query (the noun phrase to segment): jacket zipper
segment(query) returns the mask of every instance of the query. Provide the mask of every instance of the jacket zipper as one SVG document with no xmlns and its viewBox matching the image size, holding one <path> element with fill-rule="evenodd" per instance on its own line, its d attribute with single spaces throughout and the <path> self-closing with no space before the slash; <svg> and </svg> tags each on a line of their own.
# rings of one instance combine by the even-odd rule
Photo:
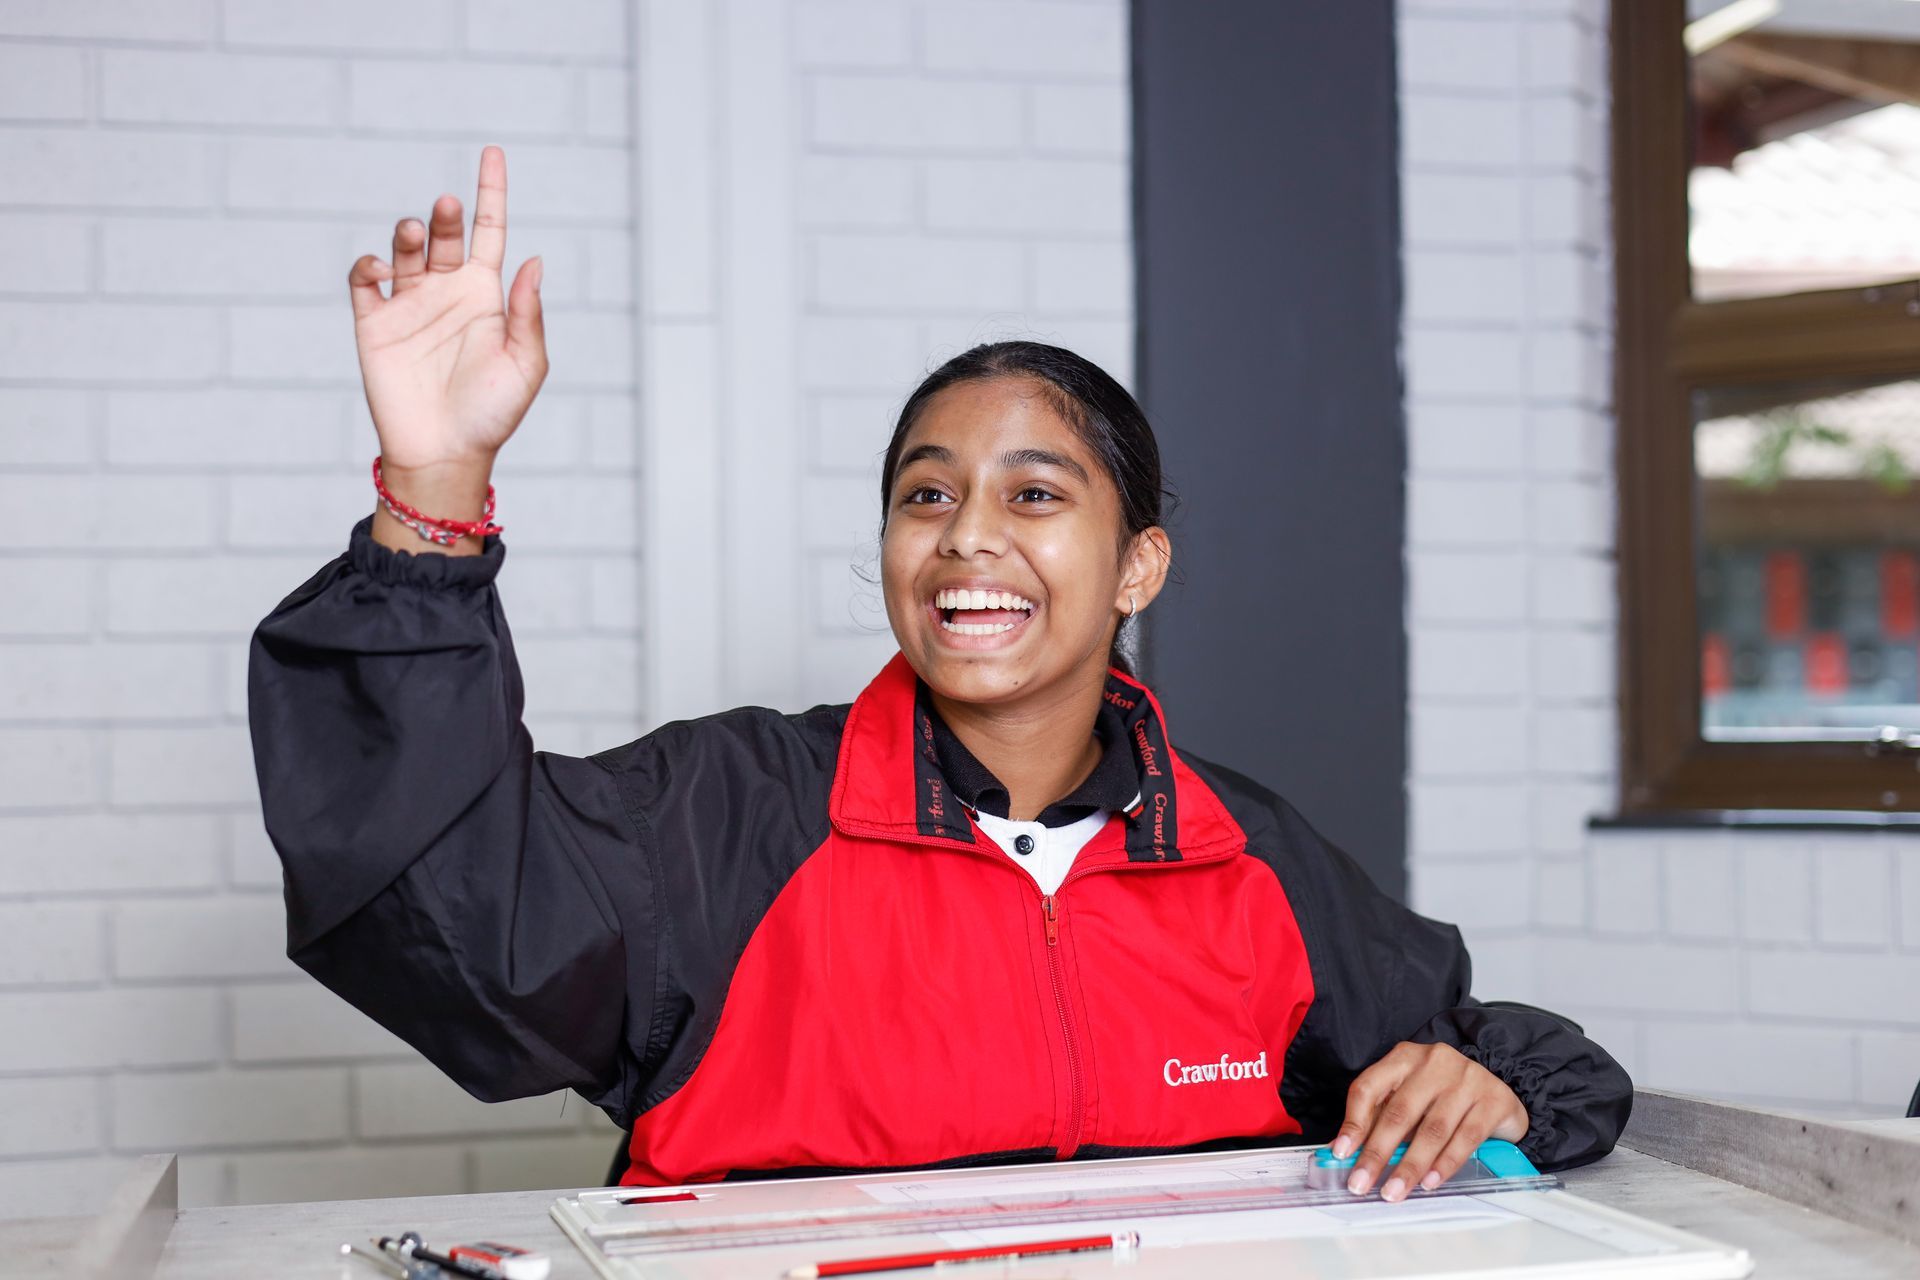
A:
<svg viewBox="0 0 1920 1280">
<path fill-rule="evenodd" d="M 1056 1159 L 1069 1159 L 1077 1152 L 1084 1121 L 1086 1088 L 1085 1075 L 1073 1022 L 1058 937 L 1057 894 L 1044 894 L 1040 896 L 1050 983 L 1060 1024 L 1069 1070 L 1071 1115 L 1064 1142 L 1057 1149 Z M 1087 875 L 1110 871 L 1150 870 L 1165 869 L 1169 863 L 1123 862 L 1117 864 L 1071 868 L 1061 884 L 1060 889 Z M 904 840 L 955 848 L 951 841 L 936 837 L 900 836 Z M 960 845 L 957 849 L 991 857 L 976 845 Z M 1006 869 L 1032 885 L 1032 879 L 1018 868 L 1007 865 Z M 1217 861 L 1218 857 L 1207 857 L 1200 862 Z M 995 859 L 997 864 L 1004 865 L 1004 859 Z"/>
<path fill-rule="evenodd" d="M 1070 1117 L 1065 1139 L 1058 1150 L 1057 1159 L 1069 1159 L 1078 1148 L 1085 1106 L 1085 1082 L 1064 974 L 1064 965 L 1058 943 L 1057 902 L 1054 894 L 1044 894 L 1041 899 L 1046 941 L 1049 974 L 1064 1041 L 1070 1081 Z"/>
</svg>

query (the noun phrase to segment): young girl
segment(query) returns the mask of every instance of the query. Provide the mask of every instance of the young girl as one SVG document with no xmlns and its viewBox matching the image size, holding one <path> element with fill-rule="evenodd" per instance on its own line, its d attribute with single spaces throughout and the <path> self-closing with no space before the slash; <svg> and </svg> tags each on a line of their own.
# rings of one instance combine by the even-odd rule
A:
<svg viewBox="0 0 1920 1280">
<path fill-rule="evenodd" d="M 495 578 L 506 549 L 491 527 L 490 466 L 545 378 L 538 259 L 523 265 L 502 308 L 505 158 L 483 152 L 470 257 L 454 197 L 395 229 L 392 264 L 365 256 L 350 272 L 362 371 L 381 446 L 379 503 L 339 556 L 291 594 L 258 628 L 251 653 L 250 714 L 266 824 L 286 868 L 290 957 L 486 1100 L 574 1088 L 632 1132 L 625 1182 L 662 1184 L 788 1171 L 975 1164 L 1330 1139 L 1361 1156 L 1350 1186 L 1394 1199 L 1447 1178 L 1484 1138 L 1508 1138 L 1548 1169 L 1585 1162 L 1609 1151 L 1627 1118 L 1632 1086 L 1618 1065 L 1568 1021 L 1534 1008 L 1476 1002 L 1459 933 L 1391 901 L 1284 800 L 1250 779 L 1179 749 L 1158 700 L 1115 656 L 1116 630 L 1155 602 L 1169 565 L 1156 443 L 1127 391 L 1072 352 L 1028 342 L 981 346 L 942 365 L 907 400 L 884 456 L 881 575 L 897 653 L 853 702 L 790 714 L 749 706 L 667 726 L 585 760 L 534 750 L 521 721 L 522 683 Z"/>
</svg>

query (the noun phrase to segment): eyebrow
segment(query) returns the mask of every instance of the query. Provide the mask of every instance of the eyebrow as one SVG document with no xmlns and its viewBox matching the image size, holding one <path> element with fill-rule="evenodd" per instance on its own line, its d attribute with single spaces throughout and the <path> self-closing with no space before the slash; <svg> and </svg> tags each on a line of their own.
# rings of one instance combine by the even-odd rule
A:
<svg viewBox="0 0 1920 1280">
<path fill-rule="evenodd" d="M 1005 470 L 1033 466 L 1054 467 L 1068 472 L 1084 483 L 1090 483 L 1090 478 L 1085 468 L 1071 457 L 1052 451 L 1036 448 L 1021 448 L 1007 451 L 1000 456 L 999 463 Z M 954 453 L 944 446 L 936 444 L 922 444 L 911 450 L 901 458 L 896 468 L 896 474 L 915 462 L 923 460 L 952 465 L 955 461 Z"/>
</svg>

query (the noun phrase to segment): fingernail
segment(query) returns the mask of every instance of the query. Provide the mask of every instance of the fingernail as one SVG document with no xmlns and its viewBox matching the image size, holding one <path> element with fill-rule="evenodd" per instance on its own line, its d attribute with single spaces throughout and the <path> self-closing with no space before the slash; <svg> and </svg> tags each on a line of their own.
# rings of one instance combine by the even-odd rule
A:
<svg viewBox="0 0 1920 1280">
<path fill-rule="evenodd" d="M 1335 1139 L 1331 1147 L 1332 1155 L 1338 1159 L 1344 1159 L 1351 1152 L 1353 1145 L 1352 1139 L 1344 1134 Z"/>
<path fill-rule="evenodd" d="M 1406 1187 L 1405 1180 L 1397 1176 L 1390 1179 L 1385 1185 L 1382 1191 L 1382 1198 L 1390 1202 L 1398 1201 L 1405 1195 Z"/>
<path fill-rule="evenodd" d="M 1359 1169 L 1349 1178 L 1348 1187 L 1351 1193 L 1355 1195 L 1364 1195 L 1371 1183 L 1372 1176 L 1369 1170 Z"/>
<path fill-rule="evenodd" d="M 543 258 L 536 256 L 534 260 L 533 281 L 533 286 L 537 291 L 542 284 L 544 272 L 544 263 Z"/>
<path fill-rule="evenodd" d="M 1427 1173 L 1421 1181 L 1422 1188 L 1430 1191 L 1438 1187 L 1442 1180 L 1437 1170 L 1432 1170 Z"/>
</svg>

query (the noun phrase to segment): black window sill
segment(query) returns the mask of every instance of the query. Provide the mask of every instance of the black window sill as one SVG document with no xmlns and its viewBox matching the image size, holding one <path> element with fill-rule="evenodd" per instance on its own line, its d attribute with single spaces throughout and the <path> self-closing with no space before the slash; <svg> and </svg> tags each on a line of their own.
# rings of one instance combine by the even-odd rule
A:
<svg viewBox="0 0 1920 1280">
<path fill-rule="evenodd" d="M 1920 811 L 1880 812 L 1845 810 L 1783 810 L 1743 809 L 1739 810 L 1681 810 L 1594 816 L 1588 819 L 1588 829 L 1597 831 L 1742 829 L 1747 830 L 1829 832 L 1842 831 L 1853 832 L 1892 829 L 1920 831 Z"/>
</svg>

